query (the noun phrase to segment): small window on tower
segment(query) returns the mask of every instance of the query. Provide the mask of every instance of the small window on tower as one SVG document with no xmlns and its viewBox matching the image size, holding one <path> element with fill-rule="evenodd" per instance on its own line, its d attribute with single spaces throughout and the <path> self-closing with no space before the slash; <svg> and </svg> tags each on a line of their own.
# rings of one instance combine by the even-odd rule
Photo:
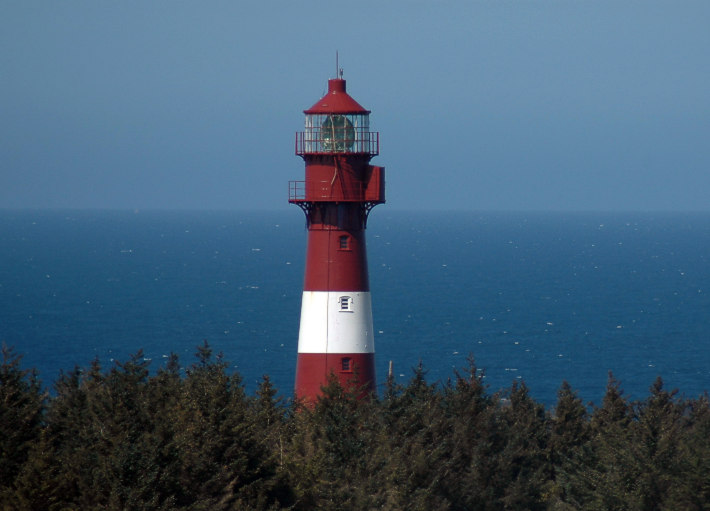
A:
<svg viewBox="0 0 710 511">
<path fill-rule="evenodd" d="M 340 307 L 340 311 L 352 311 L 352 298 L 349 296 L 341 296 L 339 299 Z"/>
<path fill-rule="evenodd" d="M 352 370 L 352 361 L 350 357 L 343 357 L 341 360 L 341 370 L 344 372 L 351 372 Z"/>
<path fill-rule="evenodd" d="M 339 237 L 339 248 L 343 250 L 347 250 L 350 249 L 350 237 L 347 235 L 343 235 Z"/>
</svg>

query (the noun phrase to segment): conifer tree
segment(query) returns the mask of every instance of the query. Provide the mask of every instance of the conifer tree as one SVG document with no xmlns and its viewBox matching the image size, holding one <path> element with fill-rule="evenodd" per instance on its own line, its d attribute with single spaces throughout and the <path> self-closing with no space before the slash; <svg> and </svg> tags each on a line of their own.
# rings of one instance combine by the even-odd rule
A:
<svg viewBox="0 0 710 511">
<path fill-rule="evenodd" d="M 286 507 L 292 504 L 294 500 L 293 493 L 288 484 L 288 475 L 285 467 L 289 432 L 287 426 L 287 411 L 283 399 L 278 396 L 278 391 L 273 385 L 268 375 L 264 375 L 256 391 L 256 398 L 252 403 L 250 420 L 255 424 L 256 435 L 264 454 L 261 464 L 263 468 L 261 475 L 262 482 L 261 495 L 261 501 L 272 502 L 280 507 Z"/>
<path fill-rule="evenodd" d="M 687 425 L 686 414 L 686 402 L 674 400 L 678 391 L 669 392 L 663 389 L 663 381 L 659 376 L 650 387 L 650 394 L 646 400 L 637 405 L 636 415 L 639 419 L 633 423 L 634 441 L 632 446 L 634 457 L 638 466 L 638 474 L 633 496 L 639 508 L 651 511 L 672 508 L 676 503 L 670 498 L 673 488 L 679 485 L 685 478 L 684 467 L 679 456 L 683 436 Z"/>
<path fill-rule="evenodd" d="M 633 408 L 624 396 L 619 383 L 610 372 L 602 406 L 593 411 L 590 421 L 590 440 L 576 456 L 575 465 L 567 470 L 567 499 L 569 503 L 581 505 L 583 509 L 630 509 L 634 485 L 638 475 L 638 468 L 631 449 L 633 439 L 630 427 L 634 419 Z"/>
<path fill-rule="evenodd" d="M 392 509 L 400 509 L 407 506 L 411 509 L 447 509 L 450 505 L 443 490 L 441 472 L 447 470 L 445 465 L 451 444 L 445 440 L 448 427 L 442 404 L 442 396 L 435 385 L 426 382 L 426 371 L 421 361 L 408 384 L 396 396 L 390 396 L 384 419 L 389 440 L 387 448 L 390 452 L 390 463 L 387 469 L 388 491 L 387 499 Z"/>
<path fill-rule="evenodd" d="M 666 509 L 672 509 L 671 503 L 675 503 L 677 509 L 697 511 L 710 509 L 710 445 L 710 397 L 706 393 L 697 399 L 689 402 L 687 417 L 688 425 L 682 437 L 682 442 L 678 454 L 678 463 L 682 463 L 683 469 L 674 482 Z"/>
<path fill-rule="evenodd" d="M 498 395 L 488 395 L 483 372 L 478 370 L 473 357 L 468 357 L 468 366 L 464 372 L 455 371 L 453 383 L 450 379 L 443 389 L 443 407 L 448 425 L 446 429 L 447 457 L 444 474 L 444 493 L 452 509 L 491 509 L 496 497 L 490 483 L 496 471 L 496 453 L 502 449 L 502 442 L 498 434 L 499 418 Z"/>
<path fill-rule="evenodd" d="M 294 420 L 294 428 L 288 466 L 292 477 L 296 501 L 295 509 L 363 509 L 376 508 L 378 487 L 371 471 L 374 451 L 377 447 L 375 436 L 380 429 L 372 424 L 377 418 L 375 412 L 378 406 L 376 398 L 361 399 L 361 389 L 351 387 L 345 388 L 340 384 L 336 376 L 331 374 L 314 407 L 296 405 L 296 411 L 292 416 Z"/>
<path fill-rule="evenodd" d="M 15 354 L 14 350 L 3 343 L 1 348 L 0 379 L 0 502 L 4 493 L 10 489 L 27 459 L 32 446 L 40 437 L 46 396 L 42 389 L 36 372 L 21 369 L 22 356 Z"/>
<path fill-rule="evenodd" d="M 590 440 L 590 433 L 588 412 L 581 400 L 568 382 L 564 380 L 557 394 L 558 399 L 550 419 L 550 433 L 549 450 L 550 464 L 549 483 L 546 489 L 546 499 L 554 509 L 565 509 L 564 503 L 567 499 L 570 490 L 568 486 L 570 477 L 568 472 L 573 473 L 576 465 L 582 456 L 582 447 Z"/>
<path fill-rule="evenodd" d="M 27 464 L 18 484 L 16 493 L 18 509 L 60 509 L 64 503 L 78 503 L 82 490 L 90 486 L 88 482 L 94 463 L 87 463 L 87 445 L 93 444 L 95 440 L 89 437 L 89 428 L 87 427 L 88 401 L 86 389 L 82 384 L 82 371 L 78 366 L 68 373 L 61 372 L 54 384 L 54 397 L 50 399 L 46 415 L 46 424 L 41 437 L 32 453 L 31 461 Z"/>
<path fill-rule="evenodd" d="M 521 381 L 513 384 L 509 396 L 509 404 L 501 409 L 503 428 L 502 433 L 505 437 L 505 444 L 500 454 L 500 459 L 497 468 L 496 486 L 504 490 L 501 501 L 507 509 L 544 509 L 543 492 L 547 475 L 547 445 L 548 439 L 546 419 L 543 406 L 532 399 L 525 383 Z"/>
<path fill-rule="evenodd" d="M 263 484 L 266 477 L 273 473 L 268 455 L 257 434 L 257 427 L 249 410 L 250 401 L 245 394 L 239 374 L 227 374 L 227 365 L 221 354 L 212 362 L 212 350 L 206 342 L 198 348 L 198 362 L 187 369 L 179 402 L 174 416 L 176 427 L 175 441 L 181 457 L 180 483 L 185 493 L 178 505 L 189 505 L 194 509 L 253 509 L 257 502 L 268 501 Z"/>
</svg>

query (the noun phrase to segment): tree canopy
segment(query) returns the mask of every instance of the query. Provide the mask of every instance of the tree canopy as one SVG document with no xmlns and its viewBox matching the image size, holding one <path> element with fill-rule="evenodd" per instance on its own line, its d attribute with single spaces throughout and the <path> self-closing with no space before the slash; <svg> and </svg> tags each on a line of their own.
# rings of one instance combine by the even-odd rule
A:
<svg viewBox="0 0 710 511">
<path fill-rule="evenodd" d="M 507 389 L 491 392 L 472 358 L 445 383 L 428 383 L 424 366 L 414 367 L 411 378 L 404 386 L 388 380 L 382 393 L 363 399 L 357 389 L 343 389 L 333 377 L 314 406 L 305 406 L 297 400 L 281 397 L 266 375 L 253 396 L 246 393 L 239 374 L 228 372 L 228 364 L 205 343 L 198 347 L 194 363 L 183 367 L 175 354 L 153 373 L 141 352 L 104 369 L 98 361 L 62 374 L 47 393 L 35 372 L 21 367 L 21 356 L 3 345 L 0 372 L 0 510 L 132 509 L 247 510 L 293 509 L 476 510 L 701 510 L 710 508 L 710 402 L 706 394 L 690 400 L 664 388 L 661 378 L 651 384 L 647 398 L 630 402 L 612 374 L 601 405 L 583 404 L 570 384 L 562 381 L 556 405 L 548 410 L 531 397 L 524 382 L 518 380 Z"/>
</svg>

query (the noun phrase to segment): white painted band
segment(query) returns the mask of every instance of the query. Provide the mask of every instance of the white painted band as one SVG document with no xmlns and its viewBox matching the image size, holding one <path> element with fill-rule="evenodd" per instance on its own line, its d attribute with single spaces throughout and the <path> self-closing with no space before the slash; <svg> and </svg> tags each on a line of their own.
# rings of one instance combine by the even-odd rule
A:
<svg viewBox="0 0 710 511">
<path fill-rule="evenodd" d="M 370 292 L 326 291 L 303 291 L 298 350 L 299 353 L 374 353 L 374 339 L 371 300 Z"/>
</svg>

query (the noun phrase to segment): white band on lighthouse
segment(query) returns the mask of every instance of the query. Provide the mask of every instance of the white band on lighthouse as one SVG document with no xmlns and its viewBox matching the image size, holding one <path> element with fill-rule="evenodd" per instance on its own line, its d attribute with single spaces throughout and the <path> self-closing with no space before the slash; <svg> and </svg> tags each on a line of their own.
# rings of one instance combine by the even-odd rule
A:
<svg viewBox="0 0 710 511">
<path fill-rule="evenodd" d="M 303 291 L 298 348 L 298 353 L 375 353 L 371 299 L 370 292 L 356 291 Z"/>
</svg>

